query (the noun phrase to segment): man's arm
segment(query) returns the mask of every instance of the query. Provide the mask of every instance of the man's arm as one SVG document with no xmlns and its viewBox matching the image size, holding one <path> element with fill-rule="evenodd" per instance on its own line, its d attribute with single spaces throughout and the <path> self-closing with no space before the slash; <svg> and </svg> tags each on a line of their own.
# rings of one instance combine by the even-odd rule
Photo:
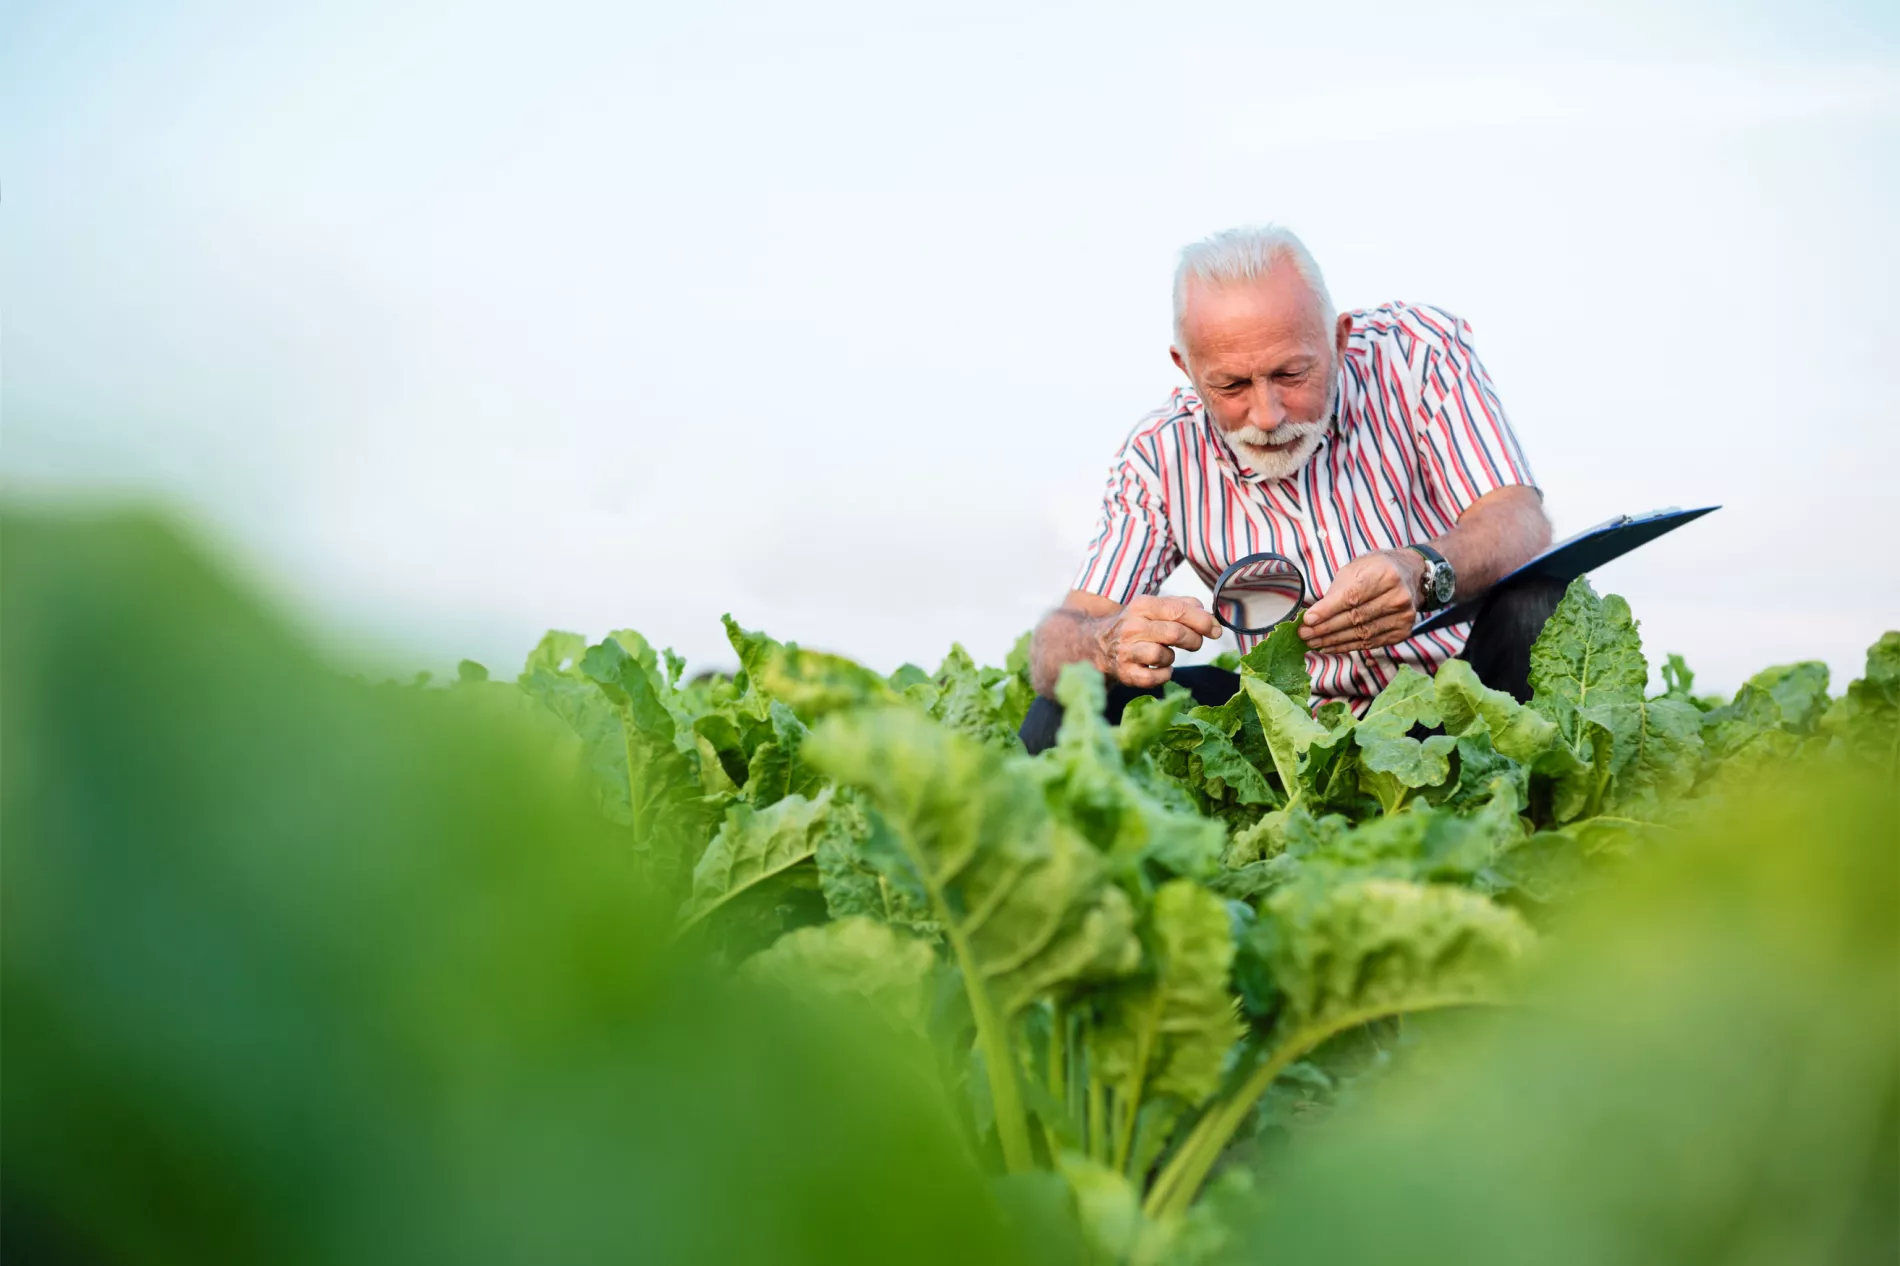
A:
<svg viewBox="0 0 1900 1266">
<path fill-rule="evenodd" d="M 1398 549 L 1359 556 L 1342 568 L 1328 592 L 1308 610 L 1302 622 L 1302 636 L 1312 650 L 1341 653 L 1378 648 L 1406 640 L 1418 618 L 1423 598 L 1424 558 L 1412 549 Z M 1455 601 L 1479 594 L 1549 546 L 1552 533 L 1537 490 L 1524 484 L 1496 488 L 1469 505 L 1451 530 L 1432 540 L 1419 541 L 1441 552 L 1459 577 Z"/>
<path fill-rule="evenodd" d="M 1144 688 L 1159 686 L 1170 679 L 1175 649 L 1198 650 L 1204 638 L 1218 636 L 1218 627 L 1213 617 L 1196 598 L 1151 596 L 1134 597 L 1126 606 L 1096 594 L 1073 589 L 1062 606 L 1050 612 L 1037 627 L 1032 638 L 1030 660 L 1032 685 L 1039 694 L 1050 696 L 1063 666 L 1075 662 L 1089 662 L 1118 683 Z"/>
</svg>

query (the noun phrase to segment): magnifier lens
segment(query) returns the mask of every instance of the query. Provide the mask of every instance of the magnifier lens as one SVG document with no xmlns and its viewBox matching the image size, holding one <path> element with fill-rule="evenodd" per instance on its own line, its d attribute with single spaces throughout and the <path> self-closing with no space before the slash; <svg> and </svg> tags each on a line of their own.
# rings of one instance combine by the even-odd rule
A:
<svg viewBox="0 0 1900 1266">
<path fill-rule="evenodd" d="M 1287 618 L 1302 605 L 1305 595 L 1304 579 L 1296 565 L 1279 555 L 1256 555 L 1242 560 L 1228 571 L 1214 594 L 1214 611 L 1220 622 L 1240 632 L 1263 632 Z"/>
</svg>

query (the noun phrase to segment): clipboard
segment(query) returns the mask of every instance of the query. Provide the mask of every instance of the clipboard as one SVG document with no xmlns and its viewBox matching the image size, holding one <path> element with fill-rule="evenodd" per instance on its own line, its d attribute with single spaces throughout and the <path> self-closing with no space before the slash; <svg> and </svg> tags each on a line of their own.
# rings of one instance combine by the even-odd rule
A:
<svg viewBox="0 0 1900 1266">
<path fill-rule="evenodd" d="M 1545 577 L 1568 582 L 1682 525 L 1722 507 L 1718 505 L 1686 510 L 1673 507 L 1634 516 L 1621 515 L 1563 540 L 1501 579 L 1492 589 L 1434 613 L 1414 625 L 1412 633 L 1416 635 L 1474 618 L 1488 593 L 1523 576 Z"/>
</svg>

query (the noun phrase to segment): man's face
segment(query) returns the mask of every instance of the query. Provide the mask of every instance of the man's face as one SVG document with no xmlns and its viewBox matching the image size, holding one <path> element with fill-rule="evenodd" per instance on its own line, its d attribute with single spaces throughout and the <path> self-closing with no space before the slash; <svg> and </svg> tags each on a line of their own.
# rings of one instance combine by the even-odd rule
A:
<svg viewBox="0 0 1900 1266">
<path fill-rule="evenodd" d="M 1191 279 L 1182 316 L 1181 347 L 1173 349 L 1174 359 L 1194 384 L 1208 412 L 1246 466 L 1267 478 L 1282 478 L 1299 470 L 1318 448 L 1334 406 L 1337 356 L 1350 329 L 1350 318 L 1341 317 L 1335 329 L 1328 329 L 1317 295 L 1291 267 L 1280 266 L 1258 282 L 1214 286 Z"/>
</svg>

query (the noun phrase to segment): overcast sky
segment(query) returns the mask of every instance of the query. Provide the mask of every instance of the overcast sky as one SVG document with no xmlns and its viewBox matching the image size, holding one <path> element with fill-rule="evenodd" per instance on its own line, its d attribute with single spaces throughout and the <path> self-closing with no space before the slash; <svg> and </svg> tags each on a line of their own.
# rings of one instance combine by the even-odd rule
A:
<svg viewBox="0 0 1900 1266">
<path fill-rule="evenodd" d="M 441 669 L 465 653 L 511 673 L 543 628 L 638 627 L 704 665 L 729 662 L 718 615 L 889 668 L 907 658 L 932 665 L 954 639 L 990 661 L 1067 589 L 1119 441 L 1178 381 L 1167 357 L 1169 273 L 1180 245 L 1231 223 L 1279 221 L 1305 236 L 1342 308 L 1405 298 L 1466 316 L 1564 535 L 1619 512 L 1721 501 L 1726 509 L 1601 570 L 1598 584 L 1631 599 L 1654 659 L 1674 649 L 1723 689 L 1770 662 L 1825 657 L 1843 685 L 1880 629 L 1899 626 L 1900 6 L 1809 3 L 1205 5 L 668 5 L 166 2 L 87 4 L 13 0 L 0 16 L 0 458 L 9 487 L 156 494 L 237 550 L 350 662 Z"/>
</svg>

